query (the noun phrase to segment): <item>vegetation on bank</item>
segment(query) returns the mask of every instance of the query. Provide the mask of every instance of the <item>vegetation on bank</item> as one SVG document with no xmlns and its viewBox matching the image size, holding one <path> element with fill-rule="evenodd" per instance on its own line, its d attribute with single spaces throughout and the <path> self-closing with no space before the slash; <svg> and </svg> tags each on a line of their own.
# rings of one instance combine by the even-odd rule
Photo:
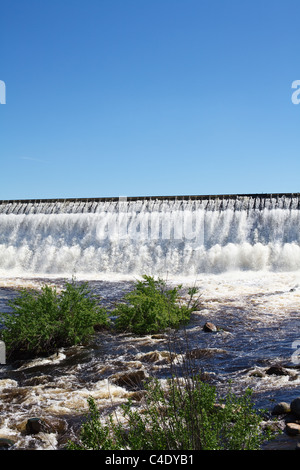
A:
<svg viewBox="0 0 300 470">
<path fill-rule="evenodd" d="M 74 281 L 67 283 L 61 292 L 57 292 L 56 288 L 46 285 L 42 287 L 41 291 L 29 290 L 23 290 L 17 298 L 9 302 L 12 313 L 0 313 L 0 323 L 5 325 L 0 331 L 0 339 L 5 342 L 8 355 L 12 357 L 24 358 L 50 354 L 61 348 L 75 345 L 87 341 L 94 332 L 95 324 L 103 327 L 108 325 L 108 319 L 105 309 L 100 306 L 97 298 L 92 295 L 86 283 L 77 283 Z"/>
<path fill-rule="evenodd" d="M 189 321 L 191 313 L 196 307 L 196 303 L 193 298 L 197 290 L 189 289 L 190 299 L 187 304 L 180 304 L 179 297 L 180 286 L 168 290 L 165 282 L 160 279 L 156 280 L 149 276 L 144 276 L 142 280 L 137 282 L 135 287 L 111 313 L 117 318 L 114 324 L 110 321 L 109 314 L 98 298 L 92 295 L 87 283 L 68 282 L 62 292 L 57 292 L 56 288 L 46 285 L 42 287 L 41 291 L 23 290 L 17 298 L 9 302 L 12 313 L 0 313 L 0 323 L 5 326 L 0 331 L 0 339 L 4 340 L 9 356 L 25 357 L 51 354 L 62 347 L 67 347 L 88 341 L 94 331 L 95 326 L 115 328 L 119 331 L 129 331 L 140 335 L 161 331 L 168 327 L 175 328 Z"/>
<path fill-rule="evenodd" d="M 180 302 L 180 295 L 181 285 L 175 287 L 171 289 L 168 288 L 165 281 L 161 279 L 154 279 L 153 277 L 144 275 L 141 281 L 137 281 L 134 290 L 125 296 L 124 303 L 119 303 L 113 313 L 117 317 L 115 325 L 118 330 L 129 331 L 138 334 L 145 334 L 156 333 L 168 328 L 177 328 L 182 325 L 188 323 L 192 312 L 198 307 L 198 301 L 193 299 L 198 290 L 195 287 L 188 290 L 189 298 L 187 303 Z"/>
<path fill-rule="evenodd" d="M 229 392 L 225 398 L 217 402 L 216 389 L 207 383 L 201 381 L 200 376 L 186 377 L 183 380 L 173 376 L 168 382 L 168 388 L 163 387 L 158 380 L 152 379 L 146 386 L 146 395 L 145 402 L 138 406 L 133 404 L 130 400 L 122 406 L 122 417 L 111 414 L 107 418 L 102 417 L 93 399 L 89 397 L 89 415 L 81 428 L 79 438 L 68 443 L 68 450 L 259 450 L 264 441 L 271 438 L 271 431 L 262 431 L 262 410 L 256 411 L 251 400 L 251 391 L 247 390 L 240 398 Z"/>
</svg>

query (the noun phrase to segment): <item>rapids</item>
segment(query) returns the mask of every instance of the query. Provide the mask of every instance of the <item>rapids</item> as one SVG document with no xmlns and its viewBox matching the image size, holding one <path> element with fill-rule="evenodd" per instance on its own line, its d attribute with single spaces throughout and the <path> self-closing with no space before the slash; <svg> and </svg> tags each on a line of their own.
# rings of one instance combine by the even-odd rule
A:
<svg viewBox="0 0 300 470">
<path fill-rule="evenodd" d="M 87 397 L 92 396 L 104 415 L 113 409 L 118 416 L 120 410 L 119 406 L 130 397 L 139 400 L 139 386 L 131 388 L 115 382 L 115 377 L 119 374 L 141 372 L 146 376 L 155 376 L 164 382 L 170 375 L 170 352 L 176 351 L 179 368 L 188 350 L 198 350 L 193 366 L 206 375 L 207 379 L 225 393 L 231 379 L 233 392 L 240 393 L 250 386 L 253 391 L 253 397 L 257 406 L 271 410 L 275 402 L 291 400 L 299 395 L 300 380 L 299 367 L 300 359 L 299 350 L 294 349 L 295 341 L 299 339 L 300 273 L 239 272 L 199 276 L 197 282 L 183 284 L 183 297 L 185 286 L 197 284 L 199 290 L 201 305 L 199 311 L 195 312 L 189 325 L 180 331 L 142 337 L 125 334 L 113 335 L 102 332 L 97 333 L 91 345 L 59 350 L 58 354 L 49 357 L 0 366 L 0 437 L 12 438 L 16 443 L 14 448 L 27 449 L 60 449 L 78 428 L 82 415 L 87 412 Z M 89 283 L 95 292 L 102 295 L 105 303 L 111 305 L 133 286 L 130 281 L 114 281 L 96 280 Z M 8 279 L 2 279 L 0 292 L 1 304 L 5 305 L 5 300 L 17 294 L 10 286 L 14 283 L 21 287 L 41 285 L 45 282 L 63 286 L 63 279 Z M 50 425 L 50 431 L 28 436 L 25 431 L 26 420 L 33 417 L 40 417 Z M 282 364 L 290 374 L 283 376 L 266 375 L 266 370 L 273 364 Z M 218 333 L 205 333 L 202 328 L 206 321 L 213 321 L 219 328 Z M 169 279 L 172 285 L 183 279 Z"/>
</svg>

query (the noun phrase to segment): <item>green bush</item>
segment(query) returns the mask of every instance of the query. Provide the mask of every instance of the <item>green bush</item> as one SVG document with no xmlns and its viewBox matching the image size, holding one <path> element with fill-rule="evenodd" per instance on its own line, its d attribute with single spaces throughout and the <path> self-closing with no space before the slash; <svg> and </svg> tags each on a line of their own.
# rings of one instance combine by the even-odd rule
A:
<svg viewBox="0 0 300 470">
<path fill-rule="evenodd" d="M 137 282 L 134 290 L 124 297 L 124 303 L 119 303 L 113 313 L 117 318 L 115 324 L 117 329 L 124 331 L 129 331 L 138 334 L 146 334 L 158 332 L 168 327 L 175 328 L 188 322 L 192 311 L 196 309 L 197 303 L 193 299 L 196 292 L 195 288 L 189 289 L 190 299 L 187 304 L 180 304 L 179 299 L 179 293 L 182 286 L 178 286 L 168 290 L 165 281 L 160 279 L 156 280 L 153 277 L 144 275 L 142 280 Z"/>
<path fill-rule="evenodd" d="M 0 332 L 0 337 L 5 343 L 9 356 L 28 357 L 42 355 L 47 355 L 54 352 L 59 348 L 75 345 L 87 340 L 94 331 L 94 325 L 107 326 L 108 318 L 104 309 L 99 306 L 97 298 L 91 294 L 86 283 L 78 284 L 74 281 L 67 283 L 65 287 L 59 294 L 55 287 L 43 286 L 40 292 L 31 290 L 23 290 L 17 298 L 9 302 L 12 313 L 0 313 L 0 323 L 4 323 L 4 328 Z"/>
<path fill-rule="evenodd" d="M 173 378 L 169 380 L 169 386 L 167 390 L 163 389 L 159 381 L 153 379 L 147 387 L 147 398 L 142 409 L 133 406 L 132 402 L 128 401 L 122 408 L 122 417 L 117 419 L 112 413 L 107 417 L 102 419 L 93 399 L 89 397 L 89 415 L 87 420 L 81 427 L 79 439 L 68 444 L 68 449 L 73 450 L 258 450 L 263 442 L 271 437 L 270 433 L 263 433 L 262 428 L 262 415 L 259 411 L 255 410 L 251 400 L 251 391 L 247 390 L 243 396 L 238 397 L 229 392 L 227 396 L 216 405 L 217 395 L 214 387 L 201 381 L 199 377 L 195 377 L 183 384 L 177 379 Z"/>
</svg>

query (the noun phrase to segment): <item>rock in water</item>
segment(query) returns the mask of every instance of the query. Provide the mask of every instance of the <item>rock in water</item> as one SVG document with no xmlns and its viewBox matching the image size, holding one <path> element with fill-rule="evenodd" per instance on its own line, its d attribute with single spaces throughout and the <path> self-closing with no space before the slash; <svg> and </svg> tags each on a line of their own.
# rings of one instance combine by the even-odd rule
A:
<svg viewBox="0 0 300 470">
<path fill-rule="evenodd" d="M 206 322 L 203 327 L 203 331 L 208 332 L 215 332 L 217 331 L 217 327 L 211 322 Z"/>
<path fill-rule="evenodd" d="M 300 425 L 295 423 L 287 423 L 286 428 L 286 433 L 291 436 L 293 436 L 300 435 Z"/>
<path fill-rule="evenodd" d="M 0 438 L 0 450 L 3 450 L 8 449 L 15 444 L 15 442 L 9 439 L 5 438 Z"/>
<path fill-rule="evenodd" d="M 290 404 L 285 402 L 281 402 L 277 404 L 276 404 L 273 409 L 272 412 L 273 415 L 278 415 L 290 413 L 291 410 L 290 405 Z"/>
<path fill-rule="evenodd" d="M 42 419 L 38 418 L 30 418 L 27 420 L 26 427 L 26 432 L 29 434 L 37 434 L 40 432 L 46 431 L 45 430 L 45 424 Z"/>
<path fill-rule="evenodd" d="M 112 376 L 113 380 L 114 383 L 119 386 L 124 387 L 130 390 L 134 389 L 141 386 L 146 377 L 144 370 L 139 370 L 135 371 L 130 371 Z"/>
<path fill-rule="evenodd" d="M 300 397 L 296 398 L 291 402 L 291 409 L 292 413 L 293 413 L 298 417 L 300 417 Z"/>
<path fill-rule="evenodd" d="M 284 375 L 289 375 L 288 371 L 285 370 L 282 366 L 278 365 L 273 365 L 266 370 L 266 374 L 271 375 L 283 376 Z"/>
</svg>

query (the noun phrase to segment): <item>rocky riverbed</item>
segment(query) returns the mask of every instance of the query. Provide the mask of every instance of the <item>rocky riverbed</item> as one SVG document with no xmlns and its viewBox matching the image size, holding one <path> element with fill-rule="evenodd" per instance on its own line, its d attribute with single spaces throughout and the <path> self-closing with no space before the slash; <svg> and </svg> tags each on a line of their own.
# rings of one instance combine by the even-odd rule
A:
<svg viewBox="0 0 300 470">
<path fill-rule="evenodd" d="M 175 334 L 169 332 L 141 337 L 132 335 L 112 335 L 108 332 L 97 332 L 91 345 L 61 350 L 51 357 L 18 362 L 0 367 L 0 436 L 2 448 L 19 449 L 60 449 L 78 431 L 83 415 L 87 410 L 87 397 L 92 396 L 104 415 L 113 409 L 118 412 L 119 406 L 130 397 L 138 403 L 143 394 L 142 380 L 151 374 L 163 381 L 170 375 L 170 364 L 174 364 L 174 353 L 179 367 L 186 354 L 192 359 L 195 368 L 205 374 L 207 380 L 216 385 L 221 393 L 227 389 L 229 380 L 234 392 L 241 393 L 249 386 L 253 392 L 253 398 L 258 407 L 267 409 L 266 424 L 277 426 L 282 432 L 277 439 L 265 445 L 265 449 L 296 449 L 299 439 L 299 417 L 291 404 L 299 399 L 300 374 L 297 342 L 300 338 L 299 327 L 300 284 L 297 275 L 293 273 L 260 275 L 244 275 L 207 276 L 197 279 L 200 296 L 200 308 L 193 315 L 188 327 Z M 111 305 L 133 286 L 131 281 L 91 280 L 90 285 L 96 293 L 102 295 L 107 305 Z M 0 295 L 1 309 L 5 308 L 7 299 L 17 294 L 16 287 L 32 285 L 38 287 L 45 279 L 2 280 Z M 63 279 L 47 280 L 62 286 Z M 281 403 L 286 403 L 279 413 L 278 408 Z M 195 284 L 189 281 L 185 285 Z"/>
</svg>

